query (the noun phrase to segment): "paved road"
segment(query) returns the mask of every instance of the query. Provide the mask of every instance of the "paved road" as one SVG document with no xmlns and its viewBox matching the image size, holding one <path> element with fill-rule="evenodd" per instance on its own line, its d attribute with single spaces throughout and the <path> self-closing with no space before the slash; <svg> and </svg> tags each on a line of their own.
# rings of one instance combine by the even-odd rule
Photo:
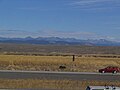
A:
<svg viewBox="0 0 120 90">
<path fill-rule="evenodd" d="M 30 78 L 35 79 L 39 79 L 43 78 L 50 79 L 56 79 L 56 80 L 60 79 L 64 79 L 77 80 L 81 80 L 79 81 L 86 80 L 99 80 L 112 81 L 119 80 L 120 82 L 120 74 L 103 74 L 97 73 L 81 72 L 49 72 L 45 71 L 47 72 L 41 71 L 0 71 L 0 78 L 16 79 L 26 79 Z"/>
</svg>

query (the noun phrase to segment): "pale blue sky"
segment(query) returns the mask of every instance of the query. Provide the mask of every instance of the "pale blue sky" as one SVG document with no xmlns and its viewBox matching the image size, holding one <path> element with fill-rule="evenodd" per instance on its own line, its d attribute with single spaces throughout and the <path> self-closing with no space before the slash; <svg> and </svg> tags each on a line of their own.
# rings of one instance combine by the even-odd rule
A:
<svg viewBox="0 0 120 90">
<path fill-rule="evenodd" d="M 85 39 L 101 39 L 118 40 L 120 41 L 120 0 L 0 0 L 0 37 L 24 37 L 28 36 L 37 37 L 67 37 Z"/>
</svg>

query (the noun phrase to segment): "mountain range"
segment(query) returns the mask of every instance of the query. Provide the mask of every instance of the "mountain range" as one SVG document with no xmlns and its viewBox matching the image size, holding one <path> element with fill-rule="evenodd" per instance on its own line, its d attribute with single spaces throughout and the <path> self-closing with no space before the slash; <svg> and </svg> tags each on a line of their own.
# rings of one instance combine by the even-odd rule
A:
<svg viewBox="0 0 120 90">
<path fill-rule="evenodd" d="M 25 44 L 35 44 L 50 45 L 81 45 L 96 46 L 120 46 L 120 42 L 105 40 L 107 39 L 95 39 L 97 40 L 90 39 L 86 40 L 71 38 L 67 38 L 53 37 L 42 37 L 34 38 L 30 37 L 22 38 L 8 38 L 0 37 L 0 43 L 10 43 Z"/>
</svg>

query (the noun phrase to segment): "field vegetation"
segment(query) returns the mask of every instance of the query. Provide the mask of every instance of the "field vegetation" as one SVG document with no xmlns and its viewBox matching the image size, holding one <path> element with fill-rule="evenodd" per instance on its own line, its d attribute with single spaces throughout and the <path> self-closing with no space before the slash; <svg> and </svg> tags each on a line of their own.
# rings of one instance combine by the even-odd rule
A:
<svg viewBox="0 0 120 90">
<path fill-rule="evenodd" d="M 112 81 L 114 82 L 104 81 L 105 82 L 101 81 L 85 81 L 69 80 L 55 80 L 39 79 L 0 79 L 0 88 L 4 88 L 8 89 L 6 88 L 13 89 L 17 89 L 15 88 L 19 89 L 17 88 L 21 89 L 24 88 L 31 89 L 29 88 L 39 89 L 37 88 L 42 89 L 49 89 L 64 90 L 85 90 L 86 87 L 90 85 L 93 86 L 101 85 L 102 86 L 108 85 L 109 86 L 115 85 L 116 86 L 120 86 L 120 81 Z"/>
<path fill-rule="evenodd" d="M 16 45 L 10 44 L 0 44 L 0 70 L 18 70 L 45 71 L 59 71 L 86 72 L 98 72 L 99 69 L 109 66 L 116 66 L 120 67 L 120 47 L 103 47 L 83 46 L 52 46 L 48 45 L 44 46 L 36 45 L 20 45 L 14 44 Z M 0 88 L 12 88 L 10 89 L 19 88 L 42 88 L 40 89 L 44 88 L 60 90 L 85 90 L 85 88 L 89 85 L 111 85 L 120 86 L 120 80 L 112 82 L 110 81 L 92 81 L 84 80 L 86 81 L 70 80 L 60 80 L 46 79 L 40 78 L 42 79 L 0 79 Z M 75 59 L 73 62 L 73 56 L 71 56 L 75 54 Z M 66 68 L 60 68 L 60 66 L 64 66 Z"/>
<path fill-rule="evenodd" d="M 120 55 L 120 46 L 89 46 L 85 45 L 87 46 L 83 45 L 84 46 L 80 45 L 43 45 L 27 44 L 16 44 L 0 43 L 0 53 L 9 54 L 20 54 L 24 55 L 27 54 L 32 55 L 30 54 L 34 55 L 32 54 L 37 55 L 55 55 L 68 54 L 66 55 L 71 54 L 69 55 L 74 54 L 79 54 L 77 55 L 82 54 L 107 54 Z"/>
<path fill-rule="evenodd" d="M 46 71 L 71 71 L 80 72 L 78 71 L 87 72 L 97 72 L 98 69 L 103 68 L 107 66 L 116 66 L 120 67 L 120 58 L 113 58 L 109 57 L 111 58 L 101 57 L 93 57 L 79 56 L 75 56 L 75 61 L 73 61 L 72 56 L 33 56 L 17 55 L 0 55 L 0 69 L 3 70 L 34 70 L 41 71 L 39 70 Z M 67 67 L 63 69 L 59 68 L 60 66 L 64 66 Z"/>
</svg>

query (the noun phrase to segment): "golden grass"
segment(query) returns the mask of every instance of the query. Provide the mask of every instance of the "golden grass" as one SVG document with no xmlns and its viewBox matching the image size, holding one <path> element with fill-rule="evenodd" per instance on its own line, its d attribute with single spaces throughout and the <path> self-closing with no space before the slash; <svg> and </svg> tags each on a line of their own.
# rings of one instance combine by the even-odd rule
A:
<svg viewBox="0 0 120 90">
<path fill-rule="evenodd" d="M 86 90 L 84 89 L 88 86 L 95 86 L 99 85 L 104 86 L 104 85 L 108 85 L 112 86 L 110 85 L 120 86 L 120 81 L 116 81 L 112 82 L 104 81 L 105 82 L 101 81 L 85 81 L 69 80 L 55 80 L 39 79 L 0 79 L 0 88 L 9 88 L 13 89 L 20 88 L 35 88 L 33 89 L 40 88 L 55 89 L 66 90 L 64 89 L 71 90 Z"/>
<path fill-rule="evenodd" d="M 120 67 L 120 58 L 110 58 L 94 57 L 77 57 L 76 55 L 76 58 L 74 62 L 72 60 L 72 56 L 32 56 L 16 55 L 0 55 L 0 69 L 5 70 L 5 69 L 10 70 L 40 70 L 57 71 L 61 71 L 60 69 L 59 68 L 60 65 L 65 65 L 66 67 L 66 69 L 62 71 L 87 71 L 97 72 L 98 69 L 103 68 L 107 66 L 116 66 Z"/>
<path fill-rule="evenodd" d="M 72 56 L 33 56 L 15 55 L 0 55 L 0 69 L 5 70 L 5 69 L 10 70 L 46 70 L 57 71 L 61 71 L 59 68 L 60 65 L 65 65 L 66 67 L 66 69 L 62 71 L 88 71 L 95 72 L 99 69 L 108 66 L 116 66 L 120 67 L 120 58 L 111 58 L 93 57 L 76 57 L 75 61 L 73 63 L 72 58 Z M 120 86 L 120 81 L 109 82 L 107 81 L 86 81 L 68 80 L 55 80 L 37 79 L 0 79 L 0 88 L 44 88 L 53 89 L 57 89 L 66 90 L 64 89 L 71 90 L 85 90 L 85 86 L 86 87 L 89 85 L 111 85 Z"/>
</svg>

